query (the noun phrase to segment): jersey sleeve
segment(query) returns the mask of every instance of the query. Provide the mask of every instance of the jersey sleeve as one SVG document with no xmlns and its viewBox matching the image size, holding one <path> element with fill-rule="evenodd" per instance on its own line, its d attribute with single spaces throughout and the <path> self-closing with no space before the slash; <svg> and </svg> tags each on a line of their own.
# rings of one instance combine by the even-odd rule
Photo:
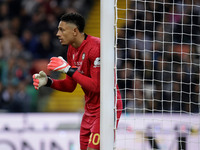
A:
<svg viewBox="0 0 200 150">
<path fill-rule="evenodd" d="M 66 78 L 65 79 L 61 79 L 57 80 L 55 79 L 53 79 L 52 78 L 53 82 L 51 86 L 51 88 L 61 91 L 68 92 L 73 92 L 75 89 L 77 85 L 77 84 L 72 78 L 67 75 L 66 74 Z"/>
<path fill-rule="evenodd" d="M 89 68 L 88 68 L 90 72 L 90 76 L 87 76 L 83 75 L 77 71 L 73 74 L 72 78 L 78 83 L 81 85 L 84 90 L 93 92 L 97 93 L 100 92 L 100 46 L 97 46 L 90 50 L 88 56 L 89 56 L 90 66 Z"/>
</svg>

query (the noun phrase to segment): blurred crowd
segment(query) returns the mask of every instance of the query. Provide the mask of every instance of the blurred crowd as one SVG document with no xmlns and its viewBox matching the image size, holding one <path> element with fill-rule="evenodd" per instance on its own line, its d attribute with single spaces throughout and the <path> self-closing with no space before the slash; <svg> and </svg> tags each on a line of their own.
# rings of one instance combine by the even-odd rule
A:
<svg viewBox="0 0 200 150">
<path fill-rule="evenodd" d="M 175 113 L 199 113 L 200 107 L 199 87 L 200 67 L 199 63 L 200 55 L 200 1 L 196 0 L 165 0 L 165 3 L 161 0 L 133 1 L 130 1 L 129 8 L 127 12 L 127 20 L 123 27 L 118 28 L 118 58 L 117 62 L 118 76 L 118 83 L 122 95 L 124 107 L 124 112 L 147 113 L 158 112 Z"/>
<path fill-rule="evenodd" d="M 200 2 L 197 0 L 165 0 L 164 4 L 162 0 L 149 0 L 145 1 L 141 0 L 136 1 L 132 0 L 129 4 L 129 9 L 127 9 L 127 20 L 123 27 L 118 28 L 118 55 L 117 66 L 118 70 L 117 74 L 119 87 L 123 98 L 124 112 L 149 113 L 155 112 L 178 113 L 199 113 L 200 107 L 199 96 L 200 90 L 199 85 L 200 65 L 199 67 L 200 53 Z M 40 111 L 38 107 L 40 104 L 37 91 L 33 89 L 32 82 L 32 75 L 42 69 L 45 70 L 50 57 L 60 55 L 66 58 L 66 47 L 62 47 L 56 37 L 57 27 L 61 15 L 67 12 L 79 12 L 86 18 L 93 4 L 93 0 L 1 0 L 0 3 L 0 111 L 5 112 L 31 112 Z"/>
<path fill-rule="evenodd" d="M 5 112 L 31 112 L 38 111 L 38 101 L 37 94 L 36 90 L 33 90 L 32 81 L 32 75 L 42 69 L 45 69 L 50 57 L 60 55 L 66 57 L 66 48 L 61 46 L 55 35 L 57 31 L 57 27 L 60 18 L 63 13 L 68 12 L 78 12 L 87 18 L 87 14 L 92 6 L 93 2 L 92 0 L 1 0 L 0 3 L 0 111 Z"/>
</svg>

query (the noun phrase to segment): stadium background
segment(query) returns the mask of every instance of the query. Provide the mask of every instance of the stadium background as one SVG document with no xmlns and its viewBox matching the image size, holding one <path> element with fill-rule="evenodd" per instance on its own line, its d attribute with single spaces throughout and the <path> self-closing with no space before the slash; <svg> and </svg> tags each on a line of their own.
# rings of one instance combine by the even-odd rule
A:
<svg viewBox="0 0 200 150">
<path fill-rule="evenodd" d="M 46 66 L 52 56 L 62 56 L 66 58 L 67 47 L 61 46 L 56 36 L 57 28 L 60 16 L 66 12 L 80 12 L 86 19 L 86 24 L 85 33 L 95 36 L 100 37 L 100 1 L 86 0 L 7 0 L 2 0 L 0 3 L 0 55 L 0 111 L 3 112 L 76 112 L 83 111 L 84 102 L 82 89 L 78 86 L 74 93 L 59 92 L 43 86 L 39 91 L 36 91 L 32 85 L 32 75 L 39 72 L 38 71 L 43 70 L 54 78 L 64 78 L 63 74 L 49 72 L 46 68 Z M 117 3 L 121 8 L 125 8 L 127 2 L 121 0 Z M 125 12 L 119 12 L 119 16 L 125 16 Z M 123 25 L 124 21 L 119 21 L 119 25 Z"/>
<path fill-rule="evenodd" d="M 83 111 L 84 102 L 83 97 L 83 93 L 79 85 L 75 92 L 71 93 L 58 92 L 49 88 L 43 87 L 37 92 L 32 85 L 32 75 L 42 69 L 54 78 L 63 78 L 62 74 L 49 72 L 46 67 L 50 57 L 62 55 L 66 59 L 66 47 L 62 47 L 55 35 L 57 30 L 57 26 L 61 15 L 66 12 L 76 11 L 82 14 L 86 19 L 86 27 L 85 32 L 94 36 L 100 37 L 100 1 L 86 0 L 77 0 L 73 1 L 55 0 L 1 0 L 0 3 L 0 92 L 0 110 L 3 112 L 78 112 Z M 118 28 L 124 28 L 123 30 L 120 29 L 118 35 L 118 46 L 119 50 L 118 55 L 119 59 L 118 64 L 119 69 L 126 70 L 123 61 L 119 61 L 124 58 L 124 34 L 126 23 L 125 19 L 126 17 L 126 6 L 130 7 L 128 12 L 127 31 L 127 38 L 130 38 L 134 31 L 145 30 L 145 38 L 147 38 L 145 45 L 145 50 L 152 46 L 151 41 L 156 40 L 155 49 L 155 55 L 148 56 L 144 59 L 138 51 L 135 69 L 138 77 L 133 77 L 133 72 L 127 71 L 127 77 L 123 76 L 123 71 L 118 72 L 118 81 L 122 96 L 127 95 L 127 99 L 123 101 L 125 107 L 142 107 L 145 106 L 141 103 L 134 106 L 128 100 L 134 98 L 131 95 L 131 90 L 124 91 L 123 89 L 134 89 L 133 84 L 135 84 L 138 91 L 145 91 L 145 87 L 153 84 L 157 89 L 155 96 L 156 102 L 148 102 L 147 107 L 145 112 L 152 112 L 152 110 L 160 112 L 165 112 L 169 111 L 169 94 L 165 90 L 172 91 L 167 83 L 174 80 L 178 83 L 182 80 L 176 87 L 175 91 L 172 96 L 175 101 L 185 97 L 191 97 L 191 105 L 185 104 L 182 110 L 178 109 L 174 111 L 181 111 L 199 113 L 198 99 L 199 67 L 199 45 L 200 41 L 199 34 L 199 19 L 198 14 L 200 14 L 198 7 L 187 7 L 186 13 L 190 13 L 192 8 L 194 12 L 192 20 L 185 18 L 186 22 L 182 25 L 179 25 L 174 29 L 173 34 L 169 34 L 171 27 L 166 23 L 164 32 L 160 23 L 162 17 L 162 13 L 157 13 L 165 9 L 166 13 L 172 11 L 172 7 L 176 7 L 170 4 L 171 0 L 166 1 L 167 5 L 164 6 L 158 3 L 153 7 L 152 3 L 146 3 L 146 9 L 150 12 L 155 8 L 155 14 L 150 13 L 144 18 L 143 10 L 144 4 L 137 2 L 139 6 L 135 6 L 135 0 L 126 5 L 126 1 L 118 0 L 118 19 Z M 168 53 L 171 48 L 178 52 L 181 46 L 185 54 L 192 48 L 192 76 L 184 75 L 183 72 L 187 70 L 187 65 L 182 65 L 182 73 L 181 68 L 177 69 L 176 65 L 182 61 L 187 63 L 190 55 L 184 55 L 184 60 L 180 60 L 180 56 L 174 55 L 173 60 L 174 64 L 171 64 L 170 59 Z M 134 69 L 134 61 L 126 61 L 128 70 Z M 163 68 L 164 74 L 159 74 L 162 64 L 162 56 L 167 62 Z M 137 18 L 135 18 L 133 9 L 137 7 L 138 11 Z M 145 86 L 139 88 L 136 84 L 142 85 L 140 79 L 144 81 Z M 135 95 L 139 98 L 145 93 L 139 92 Z M 128 54 L 126 60 L 132 59 L 132 54 Z M 169 70 L 170 66 L 174 65 L 176 70 Z M 179 21 L 181 16 L 177 15 L 175 21 Z M 156 62 L 153 67 L 151 62 L 154 58 Z M 145 67 L 146 71 L 141 71 L 145 61 Z M 194 1 L 195 6 L 199 6 L 198 1 Z M 171 15 L 164 17 L 170 21 Z M 137 78 L 137 82 L 132 83 L 133 78 Z M 186 95 L 179 95 L 180 90 Z M 175 0 L 174 3 L 180 3 L 182 1 Z M 172 75 L 174 79 L 167 78 Z M 176 89 L 179 85 L 182 89 Z M 160 44 L 165 41 L 167 44 Z M 185 5 L 190 2 L 185 1 Z M 172 46 L 172 42 L 177 43 Z M 157 37 L 164 37 L 164 39 L 159 38 Z M 184 99 L 179 100 L 184 102 Z M 131 19 L 137 21 L 130 21 Z M 188 82 L 192 83 L 190 86 Z M 178 103 L 173 105 L 180 105 Z M 123 79 L 130 78 L 127 80 Z M 137 111 L 142 112 L 143 110 Z"/>
<path fill-rule="evenodd" d="M 59 145 L 65 147 L 66 137 L 69 150 L 74 150 L 78 143 L 77 139 L 70 139 L 69 137 L 77 137 L 81 117 L 84 107 L 83 93 L 79 85 L 74 93 L 59 92 L 43 86 L 38 92 L 32 85 L 32 74 L 36 73 L 41 70 L 43 70 L 55 78 L 64 78 L 64 76 L 58 73 L 52 73 L 45 69 L 50 57 L 60 55 L 66 58 L 66 47 L 62 47 L 55 36 L 60 16 L 64 13 L 76 11 L 82 14 L 86 19 L 86 33 L 95 36 L 100 37 L 100 0 L 8 0 L 1 0 L 0 3 L 0 107 L 1 115 L 0 127 L 1 131 L 0 138 L 0 146 L 5 143 L 11 140 L 16 147 L 20 147 L 21 142 L 24 147 L 40 150 L 45 144 L 49 144 L 46 148 L 49 150 L 48 146 L 59 149 Z M 140 116 L 134 116 L 139 128 L 136 136 L 133 132 L 135 127 L 133 123 L 123 116 L 119 127 L 121 136 L 140 137 L 145 133 L 141 133 L 140 124 L 144 126 L 153 120 L 158 124 L 162 125 L 166 123 L 171 130 L 174 130 L 174 124 L 167 124 L 170 119 L 180 121 L 180 115 L 169 119 L 169 115 L 163 114 L 163 112 L 168 112 L 169 108 L 167 106 L 161 110 L 152 107 L 150 100 L 146 108 L 142 108 L 140 104 L 137 108 L 129 103 L 128 99 L 133 98 L 127 97 L 127 100 L 124 100 L 125 106 L 130 107 L 130 112 L 128 108 L 126 113 L 132 115 L 133 112 L 140 114 L 150 113 L 150 115 L 159 112 L 162 118 L 161 122 L 157 122 L 159 117 L 155 119 L 151 116 L 146 118 L 145 123 L 140 120 Z M 192 97 L 191 110 L 185 109 L 184 112 L 199 114 L 199 89 L 196 83 L 199 83 L 199 76 L 195 76 L 191 80 L 196 82 L 194 82 L 192 91 L 189 96 Z M 199 52 L 198 45 L 200 44 L 199 33 L 199 17 L 194 18 L 195 36 L 193 40 L 193 50 L 195 54 L 195 63 L 194 73 L 199 74 Z M 197 140 L 199 133 L 199 120 L 193 115 L 193 128 L 194 139 Z M 118 8 L 126 8 L 126 0 L 118 0 Z M 152 79 L 152 73 L 147 71 L 144 80 L 148 81 Z M 118 18 L 125 18 L 126 11 L 118 11 Z M 125 27 L 125 21 L 118 19 L 118 27 Z M 180 33 L 185 35 L 192 30 L 190 28 L 185 30 L 179 30 Z M 192 149 L 199 148 L 198 140 L 193 142 Z M 165 148 L 171 143 L 164 143 L 163 134 L 160 139 Z M 149 23 L 147 31 L 151 31 L 147 34 L 151 35 L 153 30 Z M 119 88 L 129 88 L 131 87 L 124 87 L 124 83 L 119 81 Z M 124 33 L 119 31 L 119 38 L 124 38 Z M 119 46 L 123 48 L 123 41 L 118 40 Z M 139 142 L 138 147 L 145 141 L 141 138 Z M 147 69 L 152 70 L 151 65 L 146 64 Z M 133 145 L 127 145 L 134 141 L 126 141 L 127 147 Z M 168 135 L 168 142 L 174 136 Z M 65 132 L 56 130 L 61 129 L 68 130 Z M 165 7 L 170 11 L 172 6 Z M 177 74 L 181 74 L 180 70 L 176 70 Z M 186 36 L 186 41 L 192 38 Z M 194 13 L 200 14 L 198 9 Z M 162 97 L 155 98 L 162 101 Z M 144 20 L 138 23 L 149 22 Z M 138 91 L 143 91 L 142 86 Z M 183 126 L 186 131 L 188 126 Z M 167 0 L 164 2 L 172 2 L 171 0 Z M 122 96 L 126 93 L 122 90 Z M 123 142 L 118 145 L 126 145 Z M 181 115 L 186 119 L 188 116 Z M 174 2 L 181 2 L 178 0 L 174 0 Z M 140 81 L 135 83 L 141 85 Z M 194 1 L 198 6 L 198 1 Z M 135 6 L 130 4 L 130 8 Z M 123 69 L 123 65 L 118 66 Z M 157 130 L 161 130 L 159 125 Z M 160 11 L 158 6 L 157 12 Z M 162 30 L 157 28 L 156 31 Z M 23 140 L 28 139 L 25 143 Z M 135 17 L 131 15 L 127 17 Z M 139 97 L 135 98 L 141 98 L 139 93 Z M 139 20 L 142 18 L 136 18 Z M 72 144 L 69 142 L 72 140 Z"/>
<path fill-rule="evenodd" d="M 95 7 L 93 0 L 67 0 L 69 1 L 61 0 L 1 0 L 0 3 L 0 74 L 0 110 L 3 112 L 73 112 L 82 111 L 84 103 L 82 90 L 79 87 L 73 94 L 69 94 L 61 92 L 56 92 L 44 87 L 37 91 L 32 87 L 32 75 L 38 71 L 43 70 L 50 75 L 56 78 L 61 78 L 61 75 L 57 73 L 53 74 L 46 69 L 46 66 L 52 56 L 62 56 L 66 59 L 66 47 L 62 47 L 56 37 L 57 27 L 60 16 L 66 12 L 71 12 L 76 11 L 82 14 L 87 20 L 86 33 L 99 36 L 99 19 L 99 8 L 95 10 L 93 16 L 91 16 L 91 11 Z M 90 22 L 88 21 L 89 17 L 93 17 Z"/>
</svg>

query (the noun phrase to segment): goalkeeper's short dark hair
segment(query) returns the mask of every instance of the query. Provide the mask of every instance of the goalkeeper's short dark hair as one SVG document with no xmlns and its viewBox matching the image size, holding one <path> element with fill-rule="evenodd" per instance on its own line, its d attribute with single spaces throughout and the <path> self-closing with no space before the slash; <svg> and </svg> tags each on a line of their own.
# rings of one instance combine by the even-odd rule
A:
<svg viewBox="0 0 200 150">
<path fill-rule="evenodd" d="M 70 23 L 72 23 L 76 25 L 78 29 L 81 33 L 84 31 L 85 25 L 85 20 L 83 16 L 77 13 L 67 13 L 63 15 L 62 15 L 60 20 L 63 21 Z"/>
</svg>

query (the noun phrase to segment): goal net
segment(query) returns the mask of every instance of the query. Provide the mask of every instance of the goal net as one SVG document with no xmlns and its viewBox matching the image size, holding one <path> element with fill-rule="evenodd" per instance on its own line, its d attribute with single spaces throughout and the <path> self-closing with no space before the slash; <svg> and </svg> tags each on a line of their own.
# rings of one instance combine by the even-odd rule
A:
<svg viewBox="0 0 200 150">
<path fill-rule="evenodd" d="M 200 90 L 199 86 L 200 66 L 200 1 L 196 0 L 116 0 L 115 5 L 115 41 L 115 52 L 116 58 L 115 58 L 117 81 L 122 96 L 123 104 L 123 111 L 116 134 L 115 146 L 117 150 L 200 150 L 200 96 L 199 97 Z"/>
</svg>

